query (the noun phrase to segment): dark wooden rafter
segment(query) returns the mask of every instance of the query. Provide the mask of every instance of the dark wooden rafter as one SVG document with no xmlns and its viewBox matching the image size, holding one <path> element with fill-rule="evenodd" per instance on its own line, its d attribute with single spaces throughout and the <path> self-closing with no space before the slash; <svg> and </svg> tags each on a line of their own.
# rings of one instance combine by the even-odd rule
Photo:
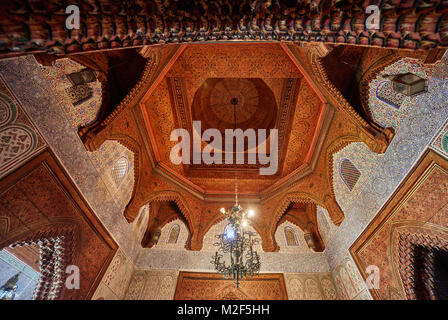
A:
<svg viewBox="0 0 448 320">
<path fill-rule="evenodd" d="M 203 2 L 191 0 L 179 1 L 154 1 L 150 0 L 118 1 L 103 0 L 95 1 L 76 1 L 80 11 L 80 29 L 66 30 L 65 21 L 68 16 L 65 12 L 67 2 L 58 0 L 42 1 L 34 1 L 4 0 L 0 7 L 0 48 L 3 56 L 19 55 L 29 52 L 51 52 L 57 54 L 65 54 L 166 43 L 221 41 L 235 40 L 246 41 L 279 41 L 341 43 L 394 48 L 421 49 L 448 46 L 448 21 L 446 4 L 443 0 L 380 2 L 374 0 L 334 1 L 324 0 L 308 2 L 294 1 L 233 0 L 229 1 L 218 0 Z M 366 30 L 366 20 L 371 15 L 365 12 L 368 5 L 378 5 L 381 16 L 378 30 Z"/>
</svg>

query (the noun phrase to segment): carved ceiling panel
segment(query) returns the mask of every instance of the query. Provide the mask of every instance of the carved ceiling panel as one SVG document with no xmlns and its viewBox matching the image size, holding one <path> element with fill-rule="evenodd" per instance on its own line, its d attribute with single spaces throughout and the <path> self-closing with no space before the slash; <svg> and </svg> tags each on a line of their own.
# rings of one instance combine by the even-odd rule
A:
<svg viewBox="0 0 448 320">
<path fill-rule="evenodd" d="M 303 78 L 303 74 L 280 45 L 276 44 L 221 44 L 223 45 L 186 46 L 158 86 L 144 103 L 143 107 L 148 116 L 146 124 L 153 147 L 156 162 L 178 174 L 203 190 L 217 194 L 233 190 L 236 165 L 216 164 L 209 165 L 203 164 L 174 165 L 170 160 L 170 151 L 178 143 L 169 139 L 170 133 L 177 128 L 187 129 L 191 137 L 193 133 L 193 121 L 201 120 L 201 133 L 210 128 L 225 129 L 233 129 L 233 107 L 230 101 L 235 97 L 237 104 L 237 127 L 243 129 L 278 129 L 278 153 L 279 163 L 277 173 L 271 176 L 260 175 L 258 169 L 260 165 L 245 163 L 239 166 L 240 188 L 241 192 L 256 194 L 268 187 L 271 181 L 284 177 L 298 168 L 303 171 L 307 168 L 319 133 L 319 119 L 324 111 L 320 100 L 312 87 Z M 269 154 L 270 138 L 266 142 Z M 202 149 L 206 146 L 206 142 L 202 140 Z"/>
<path fill-rule="evenodd" d="M 147 65 L 140 81 L 111 115 L 82 138 L 87 148 L 95 149 L 108 139 L 115 139 L 131 148 L 140 164 L 133 196 L 124 213 L 129 222 L 134 220 L 141 207 L 157 199 L 172 200 L 168 195 L 175 195 L 181 205 L 180 209 L 190 232 L 186 248 L 200 251 L 204 236 L 212 225 L 220 221 L 219 208 L 233 201 L 235 172 L 238 174 L 238 188 L 241 200 L 255 208 L 258 214 L 251 223 L 262 239 L 263 251 L 278 251 L 274 236 L 282 217 L 289 217 L 310 235 L 308 241 L 315 251 L 322 251 L 325 245 L 319 233 L 316 217 L 316 204 L 326 209 L 332 222 L 338 226 L 345 217 L 335 199 L 332 187 L 333 171 L 333 154 L 352 142 L 364 142 L 372 152 L 383 153 L 393 137 L 393 130 L 385 129 L 362 118 L 328 78 L 321 57 L 323 53 L 318 46 L 303 47 L 276 43 L 231 43 L 233 44 L 172 45 L 150 48 L 141 53 L 147 58 Z M 238 167 L 226 169 L 217 164 L 209 165 L 201 163 L 194 167 L 188 164 L 173 164 L 170 159 L 171 150 L 179 141 L 171 141 L 170 136 L 173 130 L 183 128 L 193 133 L 193 120 L 201 120 L 205 125 L 201 128 L 233 129 L 230 97 L 242 102 L 239 126 L 246 128 L 274 128 L 279 130 L 279 165 L 276 175 L 260 175 L 257 169 L 246 162 Z M 293 215 L 290 205 L 306 203 L 309 210 L 295 210 Z"/>
</svg>

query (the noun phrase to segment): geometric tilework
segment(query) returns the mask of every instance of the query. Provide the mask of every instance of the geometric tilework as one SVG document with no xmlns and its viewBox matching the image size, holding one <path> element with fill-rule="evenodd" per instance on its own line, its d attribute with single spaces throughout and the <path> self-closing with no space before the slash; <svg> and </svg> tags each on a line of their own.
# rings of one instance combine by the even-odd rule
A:
<svg viewBox="0 0 448 320">
<path fill-rule="evenodd" d="M 67 117 L 72 127 L 77 128 L 91 123 L 96 119 L 102 103 L 102 92 L 101 83 L 96 78 L 94 82 L 80 84 L 79 82 L 74 83 L 70 80 L 70 76 L 79 72 L 85 71 L 85 67 L 69 58 L 62 58 L 55 61 L 52 66 L 40 66 L 41 74 L 51 88 L 55 98 Z"/>
<path fill-rule="evenodd" d="M 118 142 L 113 140 L 106 140 L 96 151 L 89 153 L 92 160 L 106 187 L 113 196 L 113 199 L 121 212 L 123 212 L 124 208 L 128 204 L 133 192 L 134 184 L 134 153 Z"/>
<path fill-rule="evenodd" d="M 311 254 L 315 253 L 307 244 L 305 240 L 305 236 L 304 232 L 301 228 L 294 224 L 289 221 L 285 221 L 279 225 L 275 233 L 275 240 L 279 248 L 279 252 L 283 253 L 292 254 L 304 254 L 308 253 Z"/>
<path fill-rule="evenodd" d="M 204 237 L 202 249 L 198 251 L 185 250 L 185 244 L 189 235 L 188 230 L 185 225 L 181 220 L 177 219 L 167 224 L 162 228 L 161 235 L 157 244 L 151 248 L 142 248 L 136 264 L 137 268 L 165 270 L 199 270 L 203 271 L 216 272 L 210 261 L 217 248 L 213 245 L 216 241 L 216 235 L 222 234 L 228 222 L 227 220 L 222 220 L 211 227 Z M 309 248 L 304 240 L 303 231 L 298 227 L 285 220 L 277 229 L 275 236 L 276 241 L 280 248 L 280 252 L 264 252 L 260 243 L 256 244 L 253 249 L 260 255 L 262 272 L 329 272 L 328 264 L 326 258 L 325 253 L 319 252 L 314 252 Z M 287 246 L 284 234 L 284 225 L 288 225 L 293 228 L 298 239 L 298 246 Z M 168 244 L 167 241 L 171 227 L 177 223 L 180 227 L 180 233 L 176 244 Z M 257 232 L 250 224 L 246 230 L 253 232 Z M 260 239 L 258 233 L 256 238 Z M 229 258 L 226 254 L 225 259 Z"/>
<path fill-rule="evenodd" d="M 339 166 L 339 174 L 341 178 L 350 191 L 352 191 L 359 178 L 361 174 L 359 170 L 354 166 L 350 160 L 346 159 L 342 159 Z"/>
<path fill-rule="evenodd" d="M 157 244 L 152 248 L 147 250 L 160 249 L 176 251 L 186 251 L 185 246 L 189 236 L 189 232 L 184 222 L 177 218 L 163 226 L 159 240 Z M 145 232 L 146 230 L 146 225 L 142 226 Z"/>
<path fill-rule="evenodd" d="M 395 190 L 400 182 L 408 173 L 432 140 L 431 148 L 441 150 L 440 139 L 433 140 L 438 132 L 442 134 L 448 130 L 448 110 L 447 106 L 448 98 L 448 78 L 432 77 L 434 65 L 425 65 L 413 59 L 405 58 L 385 68 L 381 74 L 395 74 L 411 72 L 428 80 L 428 91 L 415 97 L 407 97 L 398 110 L 380 100 L 374 95 L 378 85 L 384 78 L 374 79 L 369 85 L 369 108 L 374 121 L 384 127 L 395 127 L 395 136 L 384 154 L 375 155 L 371 154 L 369 149 L 357 150 L 354 146 L 358 143 L 351 143 L 337 154 L 334 158 L 334 163 L 338 164 L 342 157 L 350 159 L 362 173 L 354 190 L 350 194 L 347 188 L 343 187 L 340 179 L 333 179 L 335 195 L 338 203 L 345 214 L 345 219 L 334 234 L 330 242 L 326 244 L 326 252 L 330 267 L 334 268 L 346 253 L 349 248 Z M 333 172 L 334 177 L 338 174 L 336 168 Z M 444 126 L 445 130 L 439 131 Z M 347 154 L 349 148 L 351 153 Z M 448 157 L 448 153 L 443 154 Z"/>
<path fill-rule="evenodd" d="M 444 133 L 442 137 L 442 149 L 446 152 L 448 152 L 448 131 Z"/>
<path fill-rule="evenodd" d="M 132 275 L 129 287 L 124 298 L 126 300 L 169 300 L 173 299 L 175 293 L 178 275 L 179 271 L 175 270 L 148 270 L 136 269 Z"/>
<path fill-rule="evenodd" d="M 444 125 L 439 131 L 436 136 L 431 143 L 431 147 L 447 158 L 448 158 L 448 120 Z"/>
<path fill-rule="evenodd" d="M 394 91 L 391 82 L 385 79 L 382 75 L 395 75 L 409 72 L 428 80 L 432 76 L 433 69 L 433 65 L 423 64 L 418 60 L 411 58 L 404 58 L 388 66 L 374 79 L 369 84 L 369 107 L 372 118 L 375 122 L 384 127 L 392 127 L 397 130 L 401 122 L 408 114 L 413 105 L 416 103 L 417 97 L 408 97 Z"/>
<path fill-rule="evenodd" d="M 381 82 L 380 82 L 376 90 L 376 97 L 380 100 L 398 109 L 399 108 L 406 97 L 406 96 L 402 94 L 395 91 L 394 90 L 390 81 L 383 81 Z"/>
<path fill-rule="evenodd" d="M 119 248 L 112 261 L 109 265 L 107 270 L 104 275 L 101 282 L 97 288 L 91 300 L 119 300 L 124 299 L 125 294 L 130 282 L 134 267 L 132 263 Z"/>
<path fill-rule="evenodd" d="M 22 158 L 26 156 L 33 151 L 36 145 L 36 137 L 33 131 L 31 131 L 28 127 L 19 125 L 11 125 L 0 128 L 0 166 L 5 168 L 18 160 L 16 159 Z"/>
<path fill-rule="evenodd" d="M 345 300 L 373 300 L 362 277 L 356 265 L 352 259 L 350 254 L 347 254 L 341 262 L 333 269 L 332 273 L 333 277 L 338 293 L 340 299 Z"/>
<path fill-rule="evenodd" d="M 371 151 L 365 143 L 361 142 L 352 142 L 341 150 L 333 155 L 333 188 L 336 199 L 343 212 L 348 212 L 352 206 L 353 201 L 359 198 L 359 192 L 364 188 L 366 183 L 371 179 L 372 171 L 378 160 L 381 156 Z M 345 182 L 340 176 L 340 165 L 343 159 L 350 159 L 350 162 L 362 173 L 356 183 L 352 192 Z M 370 191 L 380 192 L 384 192 L 384 187 L 380 181 L 376 181 L 374 186 Z"/>
<path fill-rule="evenodd" d="M 287 288 L 289 300 L 337 300 L 338 298 L 337 292 L 331 273 L 286 273 L 284 275 L 286 288 Z"/>
<path fill-rule="evenodd" d="M 37 135 L 30 121 L 21 108 L 17 106 L 8 92 L 2 81 L 0 81 L 0 176 L 4 175 L 22 162 L 27 159 L 43 145 L 42 139 Z"/>
<path fill-rule="evenodd" d="M 91 87 L 87 84 L 79 84 L 81 85 L 77 85 L 67 88 L 66 91 L 67 94 L 74 106 L 76 106 L 90 99 L 93 95 L 93 91 Z"/>
<path fill-rule="evenodd" d="M 17 114 L 17 110 L 14 104 L 5 96 L 1 94 L 0 95 L 0 127 L 5 125 L 15 120 Z"/>
<path fill-rule="evenodd" d="M 22 114 L 27 114 L 33 119 L 33 123 L 29 122 L 29 126 L 34 129 L 33 124 L 38 128 L 68 172 L 75 183 L 102 223 L 109 231 L 127 256 L 133 260 L 137 255 L 141 245 L 135 241 L 133 225 L 128 223 L 123 215 L 123 210 L 131 197 L 134 183 L 133 164 L 134 155 L 124 147 L 114 147 L 113 143 L 103 143 L 112 147 L 106 150 L 102 149 L 97 152 L 87 152 L 77 132 L 78 127 L 95 119 L 101 102 L 101 86 L 98 81 L 91 83 L 94 93 L 94 97 L 81 105 L 73 107 L 65 92 L 65 88 L 72 85 L 65 75 L 80 70 L 69 70 L 74 63 L 77 68 L 83 67 L 67 58 L 57 60 L 52 67 L 40 67 L 32 55 L 20 58 L 0 61 L 0 75 L 11 88 L 14 95 L 12 99 Z M 114 160 L 122 155 L 126 155 L 130 162 L 129 174 L 121 181 L 120 190 L 116 188 L 110 173 Z M 44 139 L 40 139 L 36 150 L 43 149 Z M 0 93 L 7 91 L 3 87 L 3 81 L 0 81 Z M 105 158 L 109 156 L 105 161 L 96 161 L 96 158 Z M 22 121 L 19 114 L 17 118 L 22 124 L 26 119 Z M 66 66 L 62 65 L 61 61 L 68 61 Z M 116 154 L 109 149 L 118 150 Z M 81 281 L 81 293 L 84 287 Z M 4 174 L 0 167 L 0 175 Z M 102 166 L 98 163 L 107 164 Z M 82 279 L 85 279 L 83 272 Z"/>
<path fill-rule="evenodd" d="M 337 229 L 338 227 L 332 222 L 326 209 L 318 205 L 316 206 L 317 216 L 317 221 L 318 229 L 323 241 L 325 244 L 329 242 L 330 241 L 333 234 Z"/>
</svg>

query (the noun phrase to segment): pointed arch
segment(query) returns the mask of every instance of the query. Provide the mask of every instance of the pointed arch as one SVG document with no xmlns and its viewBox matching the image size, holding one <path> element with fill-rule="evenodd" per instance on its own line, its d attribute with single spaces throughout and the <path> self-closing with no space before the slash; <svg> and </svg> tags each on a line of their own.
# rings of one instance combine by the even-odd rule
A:
<svg viewBox="0 0 448 320">
<path fill-rule="evenodd" d="M 343 149 L 351 143 L 356 142 L 363 142 L 359 137 L 352 135 L 348 135 L 339 137 L 332 142 L 327 148 L 326 153 L 327 173 L 327 179 L 332 196 L 336 199 L 334 189 L 334 179 L 333 175 L 334 169 L 334 154 L 335 154 Z"/>
<path fill-rule="evenodd" d="M 152 193 L 151 196 L 147 198 L 145 202 L 151 205 L 152 202 L 172 201 L 176 204 L 180 211 L 180 212 L 186 220 L 188 229 L 190 234 L 188 243 L 195 232 L 195 231 L 192 219 L 194 218 L 187 201 L 179 192 L 168 190 L 164 191 L 160 191 Z"/>
<path fill-rule="evenodd" d="M 128 157 L 124 156 L 121 156 L 115 160 L 111 170 L 111 174 L 114 181 L 117 187 L 120 185 L 124 177 L 128 174 L 130 165 Z"/>
<path fill-rule="evenodd" d="M 140 181 L 142 164 L 142 156 L 141 147 L 139 143 L 134 139 L 128 135 L 114 133 L 107 139 L 110 140 L 116 141 L 129 150 L 133 153 L 134 159 L 133 164 L 134 168 L 133 172 L 134 178 L 134 183 L 130 199 L 126 207 L 132 202 L 135 197 L 136 191 L 139 185 Z"/>
<path fill-rule="evenodd" d="M 220 212 L 217 212 L 204 228 L 201 228 L 200 233 L 198 235 L 202 247 L 202 245 L 203 239 L 210 230 L 213 227 L 218 224 L 222 222 L 225 218 Z M 263 230 L 257 222 L 256 220 L 252 219 L 250 222 L 250 226 L 257 232 L 260 237 L 262 242 L 263 242 L 264 238 L 263 235 L 264 234 L 262 230 Z"/>
<path fill-rule="evenodd" d="M 327 205 L 316 197 L 312 195 L 307 193 L 298 192 L 294 192 L 286 195 L 280 200 L 278 205 L 273 214 L 273 219 L 272 223 L 270 227 L 270 235 L 274 236 L 278 224 L 281 218 L 292 203 L 297 202 L 316 204 L 323 207 L 327 207 Z"/>
<path fill-rule="evenodd" d="M 180 228 L 179 224 L 174 224 L 170 229 L 168 234 L 167 243 L 170 244 L 176 244 L 178 240 L 180 232 Z"/>
<path fill-rule="evenodd" d="M 399 221 L 391 223 L 388 239 L 388 253 L 390 266 L 392 270 L 393 277 L 402 297 L 413 300 L 418 299 L 422 295 L 430 299 L 435 299 L 435 289 L 427 285 L 422 292 L 422 288 L 418 288 L 415 282 L 415 262 L 416 254 L 415 249 L 419 247 L 428 251 L 435 250 L 448 250 L 448 233 L 447 229 L 441 226 L 425 222 L 415 221 Z M 434 276 L 431 266 L 422 270 L 418 269 L 424 279 L 425 277 L 427 284 L 432 283 Z"/>
<path fill-rule="evenodd" d="M 293 228 L 289 226 L 285 226 L 283 229 L 283 230 L 287 245 L 290 246 L 298 246 L 299 244 L 296 233 L 295 232 Z"/>
<path fill-rule="evenodd" d="M 15 236 L 11 237 L 4 241 L 0 242 L 0 250 L 8 246 L 12 248 L 30 245 L 36 245 L 39 249 L 40 277 L 36 288 L 33 295 L 33 300 L 49 300 L 64 299 L 67 290 L 63 284 L 66 278 L 66 267 L 70 265 L 74 265 L 78 264 L 80 234 L 80 228 L 77 222 L 67 219 L 58 219 L 58 222 L 48 223 L 35 223 L 28 226 L 32 230 L 31 234 L 28 229 L 18 232 Z"/>
</svg>

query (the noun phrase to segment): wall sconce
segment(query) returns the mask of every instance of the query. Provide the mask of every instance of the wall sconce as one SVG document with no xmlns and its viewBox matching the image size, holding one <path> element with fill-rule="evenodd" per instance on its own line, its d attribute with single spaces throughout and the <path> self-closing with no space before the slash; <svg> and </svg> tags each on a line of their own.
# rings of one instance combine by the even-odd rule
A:
<svg viewBox="0 0 448 320">
<path fill-rule="evenodd" d="M 414 74 L 407 72 L 409 73 L 405 73 L 396 75 L 386 75 L 382 78 L 387 78 L 392 82 L 393 90 L 399 93 L 403 94 L 407 96 L 412 96 L 427 91 L 427 87 L 426 80 Z"/>
<path fill-rule="evenodd" d="M 160 238 L 161 234 L 161 230 L 162 229 L 158 228 L 153 232 L 153 235 L 151 239 L 152 244 L 155 245 L 157 244 Z"/>
<path fill-rule="evenodd" d="M 313 237 L 313 235 L 309 232 L 305 232 L 304 235 L 305 240 L 309 248 L 314 250 L 316 248 L 315 243 Z"/>
<path fill-rule="evenodd" d="M 75 72 L 67 75 L 67 77 L 74 86 L 77 85 L 85 84 L 96 81 L 96 75 L 94 71 L 90 69 L 86 68 L 78 72 Z"/>
</svg>

